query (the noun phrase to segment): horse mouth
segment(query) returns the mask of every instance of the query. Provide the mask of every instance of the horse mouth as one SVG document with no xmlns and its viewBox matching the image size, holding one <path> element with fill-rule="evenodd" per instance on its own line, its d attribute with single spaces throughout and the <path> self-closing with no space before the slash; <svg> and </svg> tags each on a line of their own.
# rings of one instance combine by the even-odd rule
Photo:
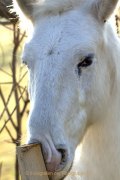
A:
<svg viewBox="0 0 120 180">
<path fill-rule="evenodd" d="M 68 153 L 67 149 L 63 148 L 63 144 L 62 146 L 58 146 L 60 147 L 56 149 L 60 156 L 60 158 L 58 162 L 60 163 L 58 164 L 57 164 L 56 168 L 52 168 L 50 167 L 54 164 L 50 162 L 46 162 L 45 165 L 46 163 L 46 168 L 48 172 L 51 172 L 51 174 L 55 174 L 56 172 L 56 174 L 61 172 L 66 166 L 68 162 Z"/>
<path fill-rule="evenodd" d="M 58 169 L 57 168 L 55 172 L 50 173 L 49 178 L 51 180 L 64 180 L 65 178 L 69 173 L 70 172 L 73 165 L 73 162 L 71 163 L 69 168 L 66 166 L 69 164 L 68 157 L 68 151 L 64 149 L 60 148 L 58 149 L 57 149 L 61 154 L 61 162 Z"/>
<path fill-rule="evenodd" d="M 69 151 L 66 145 L 64 144 L 54 145 L 54 144 L 50 139 L 48 142 L 48 139 L 44 141 L 41 144 L 41 148 L 47 172 L 50 180 L 57 180 L 64 179 L 67 175 L 69 172 L 71 168 L 71 165 L 72 167 L 70 160 L 69 162 L 69 158 L 70 156 Z M 37 141 L 38 140 L 33 139 L 32 138 L 30 142 L 29 140 L 29 144 L 30 144 Z"/>
</svg>

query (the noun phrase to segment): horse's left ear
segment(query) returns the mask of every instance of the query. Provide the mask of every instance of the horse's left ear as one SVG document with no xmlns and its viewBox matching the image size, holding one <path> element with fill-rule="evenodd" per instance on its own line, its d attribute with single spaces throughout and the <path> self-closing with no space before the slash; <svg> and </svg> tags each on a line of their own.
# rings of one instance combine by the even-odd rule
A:
<svg viewBox="0 0 120 180">
<path fill-rule="evenodd" d="M 119 0 L 96 0 L 93 4 L 94 11 L 98 18 L 100 20 L 104 22 L 105 21 L 111 16 L 116 7 Z"/>
</svg>

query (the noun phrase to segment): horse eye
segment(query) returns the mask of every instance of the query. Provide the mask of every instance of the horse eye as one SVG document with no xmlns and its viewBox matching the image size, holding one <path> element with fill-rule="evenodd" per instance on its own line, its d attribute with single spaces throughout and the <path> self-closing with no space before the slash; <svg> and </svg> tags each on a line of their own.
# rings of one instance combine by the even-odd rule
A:
<svg viewBox="0 0 120 180">
<path fill-rule="evenodd" d="M 85 68 L 91 65 L 93 61 L 94 55 L 92 54 L 90 54 L 84 58 L 82 62 L 80 62 L 77 66 L 77 72 L 80 77 L 81 74 L 81 68 L 85 67 L 83 68 Z"/>
<path fill-rule="evenodd" d="M 78 65 L 77 64 L 78 68 L 84 67 L 87 67 L 91 65 L 93 61 L 93 57 L 94 57 L 91 53 L 91 55 L 86 56 L 82 62 L 81 61 Z"/>
</svg>

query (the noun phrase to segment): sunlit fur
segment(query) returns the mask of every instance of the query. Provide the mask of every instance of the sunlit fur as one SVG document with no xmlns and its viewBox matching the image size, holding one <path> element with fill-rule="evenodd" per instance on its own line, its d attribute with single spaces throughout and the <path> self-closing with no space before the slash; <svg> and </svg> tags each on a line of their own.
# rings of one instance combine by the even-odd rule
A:
<svg viewBox="0 0 120 180">
<path fill-rule="evenodd" d="M 28 142 L 35 140 L 44 143 L 50 136 L 55 144 L 65 144 L 69 152 L 68 168 L 64 169 L 64 171 L 68 170 L 74 158 L 75 151 L 78 145 L 81 144 L 80 159 L 74 164 L 72 169 L 66 179 L 99 180 L 120 180 L 120 42 L 111 25 L 111 21 L 106 19 L 115 8 L 115 1 L 109 0 L 106 6 L 106 10 L 103 15 L 101 10 L 103 1 L 97 0 L 98 1 L 92 0 L 77 1 L 70 0 L 62 1 L 54 1 L 46 0 L 42 10 L 38 8 L 35 4 L 32 13 L 34 17 L 34 30 L 33 35 L 29 41 L 25 45 L 23 56 L 23 60 L 28 64 L 30 81 L 29 84 L 29 89 L 31 104 L 30 113 L 28 123 Z M 77 72 L 77 64 L 82 61 L 85 57 L 91 53 L 94 54 L 93 62 L 91 66 L 84 68 L 81 67 L 81 75 L 79 76 Z M 66 7 L 62 12 L 60 8 L 55 8 L 56 10 L 47 11 L 51 6 L 56 7 L 56 3 L 60 7 Z M 95 9 L 97 3 L 99 3 L 98 13 L 97 15 Z M 50 13 L 40 15 L 43 10 Z M 68 4 L 72 4 L 71 8 L 66 9 Z M 59 176 L 55 176 L 54 179 L 59 179 Z M 112 11 L 108 8 L 112 6 L 113 7 Z M 103 23 L 103 17 L 107 22 Z"/>
</svg>

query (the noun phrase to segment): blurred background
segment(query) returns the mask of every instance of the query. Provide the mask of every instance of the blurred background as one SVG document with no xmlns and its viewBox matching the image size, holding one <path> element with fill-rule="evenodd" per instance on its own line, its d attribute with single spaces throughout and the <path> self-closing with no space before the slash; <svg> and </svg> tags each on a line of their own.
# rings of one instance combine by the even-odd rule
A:
<svg viewBox="0 0 120 180">
<path fill-rule="evenodd" d="M 19 180 L 19 175 L 18 164 L 16 156 L 16 147 L 25 142 L 26 134 L 26 121 L 29 109 L 29 100 L 27 90 L 27 68 L 21 65 L 21 60 L 20 56 L 26 37 L 26 33 L 20 30 L 18 24 L 18 19 L 14 13 L 9 13 L 10 7 L 11 9 L 12 0 L 0 0 L 0 179 L 5 180 L 12 180 L 14 179 Z"/>
<path fill-rule="evenodd" d="M 0 0 L 0 180 L 14 180 L 12 179 L 18 180 L 20 179 L 19 175 L 18 164 L 16 154 L 16 147 L 21 144 L 25 143 L 26 135 L 26 121 L 29 111 L 29 99 L 27 91 L 27 68 L 21 64 L 21 54 L 24 44 L 25 40 L 27 36 L 25 32 L 19 28 L 18 23 L 18 19 L 14 13 L 9 13 L 11 8 L 12 0 Z M 119 27 L 120 23 L 119 14 L 119 9 L 114 19 L 116 26 L 116 30 L 119 36 Z"/>
</svg>

